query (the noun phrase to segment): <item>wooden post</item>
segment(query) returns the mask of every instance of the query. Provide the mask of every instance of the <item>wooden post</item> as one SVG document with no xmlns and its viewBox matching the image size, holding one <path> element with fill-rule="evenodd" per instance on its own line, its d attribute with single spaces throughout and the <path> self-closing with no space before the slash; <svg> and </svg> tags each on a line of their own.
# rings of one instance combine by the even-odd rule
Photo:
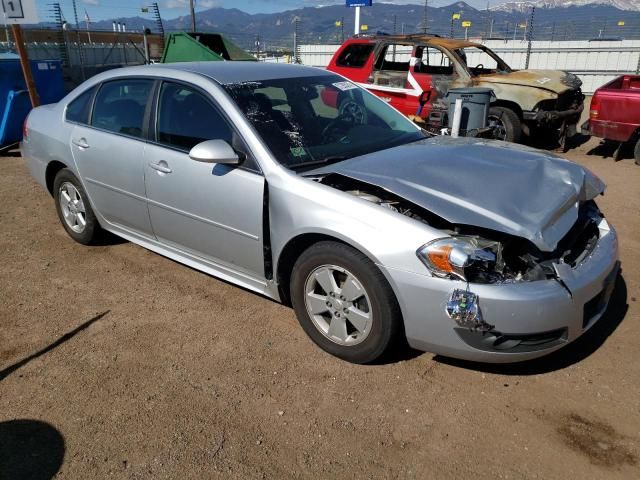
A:
<svg viewBox="0 0 640 480">
<path fill-rule="evenodd" d="M 22 33 L 21 25 L 17 24 L 11 24 L 15 44 L 19 54 L 20 62 L 31 103 L 34 108 L 40 105 L 38 93 L 37 93 L 34 82 Z"/>
</svg>

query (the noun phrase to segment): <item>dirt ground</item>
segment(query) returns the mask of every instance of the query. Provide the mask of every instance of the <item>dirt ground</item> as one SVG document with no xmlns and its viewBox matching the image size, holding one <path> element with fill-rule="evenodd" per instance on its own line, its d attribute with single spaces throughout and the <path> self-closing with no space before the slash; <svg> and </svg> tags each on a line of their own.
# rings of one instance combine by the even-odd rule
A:
<svg viewBox="0 0 640 480">
<path fill-rule="evenodd" d="M 307 339 L 288 308 L 188 268 L 127 242 L 87 248 L 71 241 L 57 220 L 52 199 L 29 177 L 21 157 L 0 157 L 0 478 L 186 478 L 406 478 L 429 479 L 479 478 L 604 479 L 640 479 L 640 214 L 640 169 L 629 158 L 616 163 L 602 156 L 592 139 L 566 156 L 589 167 L 608 183 L 607 193 L 598 203 L 620 234 L 623 275 L 617 285 L 609 311 L 594 330 L 557 354 L 531 363 L 502 366 L 471 364 L 413 351 L 401 352 L 391 362 L 370 366 L 353 366 L 323 353 Z"/>
</svg>

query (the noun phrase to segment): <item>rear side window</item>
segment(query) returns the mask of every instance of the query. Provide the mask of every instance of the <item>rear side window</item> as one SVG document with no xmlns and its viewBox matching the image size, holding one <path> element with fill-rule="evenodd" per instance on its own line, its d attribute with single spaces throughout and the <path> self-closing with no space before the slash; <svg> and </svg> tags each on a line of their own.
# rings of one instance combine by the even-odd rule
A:
<svg viewBox="0 0 640 480">
<path fill-rule="evenodd" d="M 91 121 L 92 126 L 117 133 L 142 138 L 145 108 L 154 82 L 149 79 L 123 79 L 104 83 L 97 93 Z"/>
<path fill-rule="evenodd" d="M 357 68 L 365 65 L 373 50 L 374 46 L 373 44 L 367 44 L 355 43 L 346 47 L 342 52 L 336 62 L 337 65 L 343 67 L 353 67 Z"/>
<path fill-rule="evenodd" d="M 88 124 L 89 120 L 89 116 L 91 109 L 91 101 L 95 92 L 96 88 L 95 86 L 81 94 L 68 105 L 66 111 L 66 115 L 65 117 L 67 121 L 83 124 Z"/>
</svg>

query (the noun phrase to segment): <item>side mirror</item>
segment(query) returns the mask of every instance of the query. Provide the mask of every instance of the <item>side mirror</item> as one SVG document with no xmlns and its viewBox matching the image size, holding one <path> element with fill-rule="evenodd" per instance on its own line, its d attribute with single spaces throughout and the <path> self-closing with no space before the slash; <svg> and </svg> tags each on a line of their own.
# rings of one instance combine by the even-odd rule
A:
<svg viewBox="0 0 640 480">
<path fill-rule="evenodd" d="M 189 157 L 196 161 L 207 163 L 213 163 L 231 165 L 237 165 L 241 163 L 241 158 L 226 141 L 218 139 L 214 140 L 208 140 L 195 145 L 189 152 Z"/>
</svg>

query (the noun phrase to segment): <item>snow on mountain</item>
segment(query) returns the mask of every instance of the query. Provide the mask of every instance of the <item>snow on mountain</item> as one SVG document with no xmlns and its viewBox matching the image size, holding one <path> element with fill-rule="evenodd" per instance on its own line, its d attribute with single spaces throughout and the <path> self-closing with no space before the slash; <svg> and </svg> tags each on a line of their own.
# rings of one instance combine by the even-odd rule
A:
<svg viewBox="0 0 640 480">
<path fill-rule="evenodd" d="M 528 11 L 533 4 L 538 8 L 564 8 L 574 6 L 601 5 L 613 7 L 621 10 L 640 11 L 640 0 L 531 0 L 529 1 L 508 1 L 492 7 L 489 10 L 497 11 L 510 12 L 514 11 L 521 12 Z"/>
</svg>

